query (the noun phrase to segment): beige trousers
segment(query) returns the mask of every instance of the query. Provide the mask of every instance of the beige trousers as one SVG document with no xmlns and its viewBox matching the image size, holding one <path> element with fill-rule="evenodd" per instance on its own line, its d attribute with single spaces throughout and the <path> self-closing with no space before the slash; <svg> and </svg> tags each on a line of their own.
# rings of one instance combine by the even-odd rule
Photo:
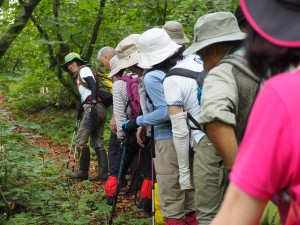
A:
<svg viewBox="0 0 300 225">
<path fill-rule="evenodd" d="M 156 172 L 156 176 L 159 188 L 159 194 L 160 206 L 162 214 L 165 219 L 178 219 L 185 218 L 185 215 L 189 214 L 196 211 L 194 200 L 194 191 L 186 191 L 180 190 L 179 177 L 179 170 L 176 152 L 175 149 L 174 144 L 172 139 L 167 139 L 165 140 L 159 140 L 155 142 L 155 150 L 156 156 L 154 159 L 155 168 Z"/>
<path fill-rule="evenodd" d="M 207 136 L 204 136 L 199 143 L 195 143 L 193 148 L 194 152 L 194 161 L 193 168 L 194 172 L 193 174 L 194 178 L 195 194 L 195 200 L 197 211 L 197 220 L 199 224 L 204 225 L 208 225 L 216 215 L 220 207 L 224 197 L 224 194 L 228 185 L 228 171 L 225 166 L 218 152 L 212 143 Z"/>
</svg>

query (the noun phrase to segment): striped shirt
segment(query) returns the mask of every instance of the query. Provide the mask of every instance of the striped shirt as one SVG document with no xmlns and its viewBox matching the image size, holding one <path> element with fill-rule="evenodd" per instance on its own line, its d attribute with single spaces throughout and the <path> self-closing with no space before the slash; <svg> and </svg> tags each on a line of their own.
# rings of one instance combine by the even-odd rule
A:
<svg viewBox="0 0 300 225">
<path fill-rule="evenodd" d="M 122 80 L 116 80 L 118 81 L 114 82 L 112 87 L 113 91 L 113 111 L 117 127 L 117 138 L 119 139 L 123 139 L 124 137 L 124 133 L 122 129 L 122 123 L 126 121 L 127 119 L 125 111 L 125 107 L 127 103 L 128 99 L 126 89 L 126 82 Z M 130 112 L 130 108 L 128 106 L 127 111 L 128 114 Z"/>
</svg>

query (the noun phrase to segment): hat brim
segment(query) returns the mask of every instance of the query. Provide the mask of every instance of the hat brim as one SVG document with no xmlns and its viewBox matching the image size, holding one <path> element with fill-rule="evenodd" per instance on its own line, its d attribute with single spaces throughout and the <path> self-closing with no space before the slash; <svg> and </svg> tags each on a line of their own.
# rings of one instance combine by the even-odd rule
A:
<svg viewBox="0 0 300 225">
<path fill-rule="evenodd" d="M 183 55 L 187 55 L 192 54 L 212 44 L 221 42 L 232 41 L 242 40 L 245 39 L 246 35 L 246 34 L 240 31 L 236 32 L 225 35 L 219 36 L 213 38 L 205 39 L 207 40 L 202 40 L 198 42 L 194 42 L 190 47 L 183 52 Z"/>
<path fill-rule="evenodd" d="M 156 51 L 141 53 L 140 51 L 139 57 L 139 61 L 138 66 L 142 68 L 147 69 L 151 68 L 152 66 L 164 61 L 166 59 L 173 55 L 174 53 L 178 51 L 178 49 L 182 47 L 182 46 L 172 41 L 171 43 L 164 48 L 161 49 Z"/>
<path fill-rule="evenodd" d="M 75 60 L 76 60 L 80 61 L 83 65 L 87 64 L 87 62 L 83 60 L 76 57 L 77 58 L 74 58 L 65 62 L 59 66 L 63 69 L 63 70 L 67 72 L 68 71 L 67 66 L 67 64 Z"/>
<path fill-rule="evenodd" d="M 107 77 L 110 78 L 117 74 L 120 70 L 120 68 L 119 70 L 116 66 L 116 68 L 112 69 Z"/>
<path fill-rule="evenodd" d="M 178 44 L 182 45 L 185 44 L 189 43 L 190 41 L 186 36 L 185 34 L 184 37 L 180 39 L 171 39 Z"/>
<path fill-rule="evenodd" d="M 136 52 L 134 52 L 127 56 L 122 58 L 119 58 L 119 60 L 116 68 L 114 69 L 118 72 L 123 69 L 126 69 L 138 63 L 139 61 L 139 54 L 137 50 Z"/>
<path fill-rule="evenodd" d="M 241 0 L 240 4 L 245 16 L 249 23 L 253 28 L 257 32 L 264 38 L 268 41 L 276 45 L 287 47 L 300 47 L 300 34 L 299 11 L 287 8 L 280 1 L 262 0 Z"/>
</svg>

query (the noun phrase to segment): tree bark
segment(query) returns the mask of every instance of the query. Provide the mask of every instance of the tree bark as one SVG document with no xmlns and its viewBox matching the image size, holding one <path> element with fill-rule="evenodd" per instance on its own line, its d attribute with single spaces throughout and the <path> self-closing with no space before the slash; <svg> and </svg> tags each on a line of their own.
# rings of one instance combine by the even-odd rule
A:
<svg viewBox="0 0 300 225">
<path fill-rule="evenodd" d="M 22 8 L 23 7 L 21 12 L 14 22 L 15 23 L 11 24 L 8 30 L 0 39 L 0 60 L 13 42 L 21 32 L 23 30 L 31 16 L 33 11 L 37 5 L 41 0 L 28 0 L 22 4 Z"/>
</svg>

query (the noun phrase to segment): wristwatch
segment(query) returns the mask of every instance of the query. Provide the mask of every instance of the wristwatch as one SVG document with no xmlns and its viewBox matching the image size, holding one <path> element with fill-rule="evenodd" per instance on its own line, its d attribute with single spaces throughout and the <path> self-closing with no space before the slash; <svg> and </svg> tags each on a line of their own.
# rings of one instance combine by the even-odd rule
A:
<svg viewBox="0 0 300 225">
<path fill-rule="evenodd" d="M 91 103 L 92 105 L 96 105 L 97 101 L 96 100 L 92 100 Z"/>
</svg>

